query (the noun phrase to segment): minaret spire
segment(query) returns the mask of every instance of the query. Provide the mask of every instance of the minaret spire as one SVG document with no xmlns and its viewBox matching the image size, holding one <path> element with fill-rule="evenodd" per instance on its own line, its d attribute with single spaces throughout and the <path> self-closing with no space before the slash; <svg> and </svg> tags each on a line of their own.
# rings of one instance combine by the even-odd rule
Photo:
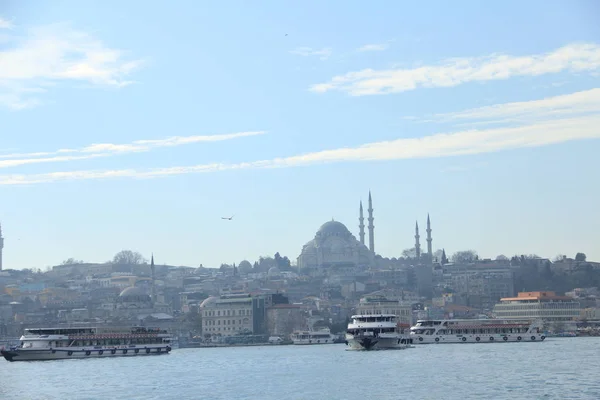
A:
<svg viewBox="0 0 600 400">
<path fill-rule="evenodd" d="M 360 243 L 364 245 L 365 243 L 365 229 L 364 220 L 363 209 L 362 200 L 360 201 L 359 214 L 359 233 Z"/>
<path fill-rule="evenodd" d="M 150 264 L 151 270 L 151 285 L 152 283 L 151 290 L 151 295 L 153 303 L 157 302 L 156 301 L 155 281 L 155 266 L 153 254 L 152 252 L 151 261 L 151 266 Z"/>
<path fill-rule="evenodd" d="M 415 242 L 416 258 L 419 259 L 420 259 L 421 254 L 419 229 L 418 225 L 418 221 L 416 221 L 415 228 Z"/>
<path fill-rule="evenodd" d="M 428 255 L 430 262 L 433 262 L 432 242 L 432 238 L 431 233 L 432 232 L 431 227 L 430 218 L 428 212 L 427 219 L 427 230 L 426 228 L 427 237 L 426 242 L 427 240 L 427 249 Z"/>
<path fill-rule="evenodd" d="M 371 192 L 369 189 L 368 208 L 368 221 L 369 227 L 368 225 L 369 235 L 369 248 L 374 255 L 375 253 L 374 238 L 374 223 L 373 210 Z"/>
</svg>

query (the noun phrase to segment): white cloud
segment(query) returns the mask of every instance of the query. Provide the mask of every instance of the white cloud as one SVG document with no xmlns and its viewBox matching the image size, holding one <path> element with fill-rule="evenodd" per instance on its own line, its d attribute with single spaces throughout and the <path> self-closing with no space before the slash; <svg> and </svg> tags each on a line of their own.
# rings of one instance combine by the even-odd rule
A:
<svg viewBox="0 0 600 400">
<path fill-rule="evenodd" d="M 595 115 L 586 116 L 527 124 L 522 126 L 479 130 L 475 129 L 456 132 L 438 134 L 421 138 L 413 138 L 371 143 L 356 147 L 328 150 L 287 157 L 233 164 L 222 164 L 218 163 L 145 170 L 74 171 L 27 175 L 0 175 L 0 184 L 6 185 L 30 184 L 60 181 L 117 178 L 152 178 L 183 174 L 217 172 L 227 170 L 259 169 L 292 167 L 341 162 L 375 161 L 458 156 L 494 152 L 512 149 L 543 146 L 577 140 L 600 138 L 600 116 Z"/>
<path fill-rule="evenodd" d="M 105 46 L 102 42 L 84 33 L 75 31 L 64 25 L 57 24 L 28 30 L 24 35 L 13 35 L 7 38 L 7 43 L 0 52 L 0 105 L 15 110 L 32 107 L 41 103 L 39 93 L 49 87 L 58 83 L 73 82 L 84 82 L 92 86 L 118 88 L 126 86 L 133 82 L 129 77 L 133 71 L 141 66 L 142 60 L 128 60 L 122 51 Z"/>
<path fill-rule="evenodd" d="M 357 49 L 358 52 L 377 51 L 383 51 L 389 48 L 389 44 L 367 44 Z"/>
<path fill-rule="evenodd" d="M 1 17 L 0 18 L 0 29 L 12 29 L 14 25 L 13 25 L 12 21 L 7 20 Z"/>
<path fill-rule="evenodd" d="M 451 87 L 470 82 L 479 82 L 506 79 L 517 76 L 535 76 L 566 71 L 575 72 L 591 72 L 600 68 L 600 46 L 592 43 L 579 43 L 565 46 L 544 54 L 521 56 L 516 56 L 496 54 L 484 57 L 470 58 L 455 58 L 446 60 L 436 65 L 415 67 L 417 68 L 380 70 L 367 69 L 333 77 L 329 82 L 312 85 L 309 90 L 321 93 L 334 90 L 338 90 L 356 96 L 397 93 L 416 89 L 420 87 Z"/>
<path fill-rule="evenodd" d="M 600 88 L 593 89 L 531 101 L 515 102 L 482 107 L 451 113 L 435 114 L 433 120 L 443 122 L 470 121 L 470 123 L 482 123 L 491 124 L 513 122 L 523 122 L 556 118 L 561 118 L 567 116 L 591 114 L 600 114 Z"/>
<path fill-rule="evenodd" d="M 0 154 L 0 168 L 6 168 L 24 165 L 33 164 L 73 161 L 112 156 L 119 154 L 142 152 L 146 152 L 155 148 L 179 146 L 189 144 L 204 142 L 212 142 L 230 140 L 244 137 L 260 135 L 267 133 L 264 131 L 250 131 L 227 134 L 217 135 L 177 136 L 162 139 L 140 140 L 125 144 L 102 143 L 94 144 L 78 149 L 62 149 L 50 152 L 24 153 Z"/>
<path fill-rule="evenodd" d="M 328 59 L 332 52 L 331 48 L 323 48 L 318 50 L 308 47 L 299 47 L 289 52 L 292 54 L 308 57 L 309 56 L 318 56 L 322 60 Z"/>
</svg>

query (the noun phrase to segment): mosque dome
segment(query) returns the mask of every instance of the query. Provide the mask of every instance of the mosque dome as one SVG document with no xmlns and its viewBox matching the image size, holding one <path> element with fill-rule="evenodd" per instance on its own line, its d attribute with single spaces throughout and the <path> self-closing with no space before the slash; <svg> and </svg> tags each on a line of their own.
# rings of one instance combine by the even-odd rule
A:
<svg viewBox="0 0 600 400">
<path fill-rule="evenodd" d="M 211 296 L 204 300 L 203 300 L 201 304 L 200 303 L 200 308 L 206 307 L 211 305 L 215 303 L 218 299 L 218 298 L 214 296 Z"/>
<path fill-rule="evenodd" d="M 347 227 L 343 223 L 333 220 L 325 223 L 318 229 L 317 235 L 324 236 L 347 236 L 351 235 L 351 234 Z"/>
<path fill-rule="evenodd" d="M 118 298 L 119 303 L 120 302 L 133 303 L 150 302 L 151 300 L 150 296 L 144 292 L 144 290 L 138 287 L 133 286 L 125 289 L 121 292 Z"/>
<path fill-rule="evenodd" d="M 279 268 L 275 267 L 271 267 L 268 271 L 268 276 L 271 277 L 275 277 L 280 276 L 280 272 Z"/>
<path fill-rule="evenodd" d="M 299 268 L 326 268 L 334 265 L 348 267 L 368 266 L 371 262 L 372 254 L 364 244 L 360 243 L 344 224 L 335 220 L 331 220 L 323 224 L 318 230 L 313 240 L 308 241 L 303 247 L 297 263 Z"/>
</svg>

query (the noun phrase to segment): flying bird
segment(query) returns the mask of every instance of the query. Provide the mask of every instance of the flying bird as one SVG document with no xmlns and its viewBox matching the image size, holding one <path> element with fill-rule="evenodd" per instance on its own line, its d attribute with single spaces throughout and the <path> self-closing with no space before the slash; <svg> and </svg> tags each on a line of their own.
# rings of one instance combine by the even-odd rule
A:
<svg viewBox="0 0 600 400">
<path fill-rule="evenodd" d="M 221 219 L 226 220 L 232 220 L 234 216 L 233 214 L 231 217 L 221 217 Z"/>
</svg>

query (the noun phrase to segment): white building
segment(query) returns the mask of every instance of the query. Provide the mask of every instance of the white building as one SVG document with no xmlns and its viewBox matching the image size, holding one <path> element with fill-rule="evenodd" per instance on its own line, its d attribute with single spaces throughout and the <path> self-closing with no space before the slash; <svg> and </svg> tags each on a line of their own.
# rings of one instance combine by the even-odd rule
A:
<svg viewBox="0 0 600 400">
<path fill-rule="evenodd" d="M 202 326 L 203 334 L 214 336 L 230 336 L 242 333 L 254 333 L 255 329 L 253 322 L 253 298 L 247 295 L 238 295 L 219 298 L 213 296 L 206 299 L 200 304 L 200 308 L 202 315 Z"/>
<path fill-rule="evenodd" d="M 375 296 L 371 295 L 361 298 L 359 304 L 356 309 L 356 314 L 372 315 L 375 314 L 392 314 L 397 316 L 399 324 L 412 325 L 412 307 L 410 303 L 394 300 L 390 300 L 382 296 Z"/>
<path fill-rule="evenodd" d="M 581 314 L 581 307 L 579 302 L 568 296 L 557 296 L 554 292 L 548 291 L 543 292 L 519 292 L 517 297 L 502 298 L 499 303 L 494 306 L 494 313 L 497 318 L 518 319 L 541 319 L 547 322 L 556 322 L 573 321 L 579 319 Z"/>
</svg>

